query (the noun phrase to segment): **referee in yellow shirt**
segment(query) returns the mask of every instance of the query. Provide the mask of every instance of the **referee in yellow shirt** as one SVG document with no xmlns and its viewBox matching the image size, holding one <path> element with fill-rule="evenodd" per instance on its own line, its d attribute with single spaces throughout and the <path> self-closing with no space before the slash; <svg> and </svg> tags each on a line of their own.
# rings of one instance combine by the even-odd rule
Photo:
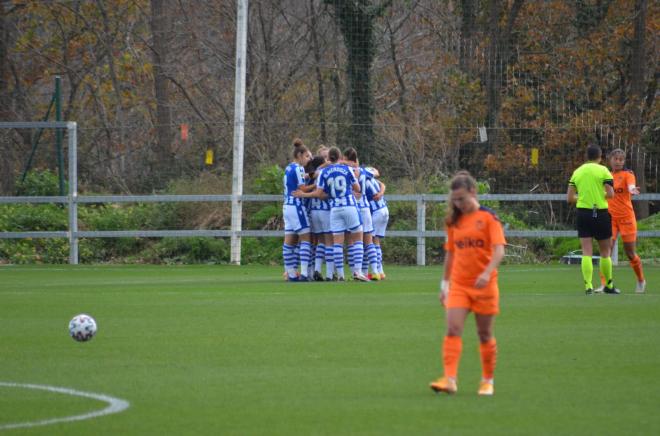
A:
<svg viewBox="0 0 660 436">
<path fill-rule="evenodd" d="M 610 240 L 612 235 L 611 218 L 608 209 L 607 199 L 614 197 L 613 176 L 607 168 L 600 164 L 602 152 L 598 145 L 589 145 L 587 149 L 587 162 L 575 170 L 570 179 L 567 194 L 567 202 L 577 204 L 577 228 L 582 250 L 581 268 L 585 287 L 585 292 L 588 296 L 593 293 L 593 286 L 592 282 L 593 268 L 592 259 L 593 251 L 592 238 L 597 240 L 600 250 L 600 270 L 606 282 L 603 292 L 610 294 L 619 294 L 620 292 L 613 284 L 613 278 Z"/>
</svg>

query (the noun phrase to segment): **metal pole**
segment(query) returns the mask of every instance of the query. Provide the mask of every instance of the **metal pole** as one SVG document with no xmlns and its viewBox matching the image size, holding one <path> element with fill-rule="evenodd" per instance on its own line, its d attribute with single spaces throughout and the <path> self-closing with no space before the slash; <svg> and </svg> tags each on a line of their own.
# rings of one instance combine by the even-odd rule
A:
<svg viewBox="0 0 660 436">
<path fill-rule="evenodd" d="M 64 171 L 63 154 L 62 150 L 63 134 L 62 129 L 56 128 L 56 149 L 58 166 L 59 184 L 59 196 L 65 196 Z M 61 88 L 61 76 L 55 76 L 55 109 L 56 121 L 58 122 L 62 121 Z"/>
<path fill-rule="evenodd" d="M 425 232 L 426 210 L 426 205 L 423 196 L 417 200 L 417 231 L 421 232 Z M 417 266 L 425 266 L 425 237 L 417 237 Z"/>
<path fill-rule="evenodd" d="M 235 98 L 234 123 L 233 156 L 232 193 L 231 244 L 230 263 L 240 266 L 241 258 L 241 240 L 239 232 L 242 228 L 242 211 L 243 175 L 244 139 L 245 115 L 246 66 L 248 0 L 237 0 L 237 18 L 236 51 Z"/>
<path fill-rule="evenodd" d="M 618 266 L 618 236 L 617 238 L 614 242 L 611 255 L 612 263 L 614 266 Z"/>
<path fill-rule="evenodd" d="M 68 164 L 69 192 L 68 197 L 69 219 L 69 238 L 70 252 L 69 263 L 72 265 L 78 265 L 78 244 L 77 199 L 78 195 L 77 188 L 77 127 L 76 122 L 67 122 L 68 140 Z"/>
<path fill-rule="evenodd" d="M 43 132 L 43 128 L 38 129 L 36 134 L 32 141 L 32 149 L 25 168 L 21 178 L 22 181 L 25 181 L 27 174 L 31 167 L 34 156 L 35 156 L 39 141 Z M 51 111 L 55 102 L 55 95 L 53 95 L 46 114 L 43 120 L 44 122 L 48 120 Z M 60 196 L 64 195 L 61 192 Z"/>
</svg>

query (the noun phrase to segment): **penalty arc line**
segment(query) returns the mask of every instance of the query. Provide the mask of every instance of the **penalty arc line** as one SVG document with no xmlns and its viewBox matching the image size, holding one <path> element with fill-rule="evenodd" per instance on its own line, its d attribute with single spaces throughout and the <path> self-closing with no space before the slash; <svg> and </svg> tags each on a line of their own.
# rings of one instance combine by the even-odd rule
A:
<svg viewBox="0 0 660 436">
<path fill-rule="evenodd" d="M 18 423 L 0 424 L 0 431 L 4 430 L 20 428 L 26 428 L 49 425 L 58 423 L 80 421 L 121 412 L 127 409 L 131 404 L 127 401 L 102 394 L 80 391 L 67 388 L 44 385 L 15 383 L 7 382 L 0 382 L 0 387 L 20 388 L 40 390 L 93 399 L 107 403 L 109 405 L 104 409 L 84 414 L 64 417 Z"/>
</svg>

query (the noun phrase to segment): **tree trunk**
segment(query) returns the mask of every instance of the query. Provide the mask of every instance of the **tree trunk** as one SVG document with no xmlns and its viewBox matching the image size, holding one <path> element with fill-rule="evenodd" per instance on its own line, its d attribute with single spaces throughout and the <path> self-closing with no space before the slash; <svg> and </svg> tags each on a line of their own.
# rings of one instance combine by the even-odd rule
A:
<svg viewBox="0 0 660 436">
<path fill-rule="evenodd" d="M 487 33 L 489 37 L 489 43 L 487 55 L 486 80 L 487 108 L 486 127 L 488 127 L 488 141 L 491 147 L 491 153 L 496 153 L 499 145 L 498 128 L 502 102 L 501 93 L 503 82 L 504 72 L 511 61 L 511 47 L 515 22 L 525 0 L 515 0 L 509 9 L 505 11 L 502 0 L 489 0 L 488 13 L 489 19 Z M 508 15 L 503 27 L 500 26 L 500 21 L 504 11 Z"/>
<path fill-rule="evenodd" d="M 154 169 L 158 172 L 156 179 L 161 181 L 161 186 L 166 183 L 168 175 L 174 175 L 174 161 L 171 146 L 172 139 L 171 118 L 168 83 L 165 71 L 168 51 L 166 37 L 168 29 L 167 16 L 164 10 L 164 0 L 151 0 L 151 11 L 150 24 L 153 41 L 152 47 L 154 87 L 156 102 L 156 128 L 157 144 Z"/>
<path fill-rule="evenodd" d="M 317 35 L 318 25 L 316 12 L 314 4 L 316 0 L 310 0 L 311 31 L 314 57 L 315 61 L 315 69 L 318 93 L 318 111 L 321 142 L 326 145 L 327 141 L 326 120 L 325 108 L 325 95 L 323 78 L 320 67 L 321 63 L 321 54 Z"/>
<path fill-rule="evenodd" d="M 459 65 L 461 69 L 471 77 L 474 75 L 474 71 L 473 67 L 474 63 L 474 38 L 476 27 L 476 15 L 477 7 L 476 0 L 461 0 L 461 37 L 459 51 Z"/>
<path fill-rule="evenodd" d="M 646 153 L 645 147 L 641 144 L 642 134 L 642 129 L 644 121 L 642 117 L 644 107 L 646 66 L 647 61 L 645 36 L 646 28 L 647 0 L 636 0 L 635 5 L 634 35 L 632 43 L 632 51 L 629 68 L 630 74 L 630 96 L 628 103 L 630 109 L 631 139 L 638 145 L 633 148 L 633 153 L 631 165 L 636 177 L 637 183 L 642 193 L 646 191 L 645 157 Z M 639 220 L 649 216 L 649 205 L 647 201 L 634 202 L 636 215 Z"/>
<path fill-rule="evenodd" d="M 371 84 L 371 67 L 376 53 L 375 44 L 373 38 L 374 22 L 391 4 L 391 0 L 386 0 L 377 6 L 366 0 L 361 0 L 357 2 L 353 0 L 327 0 L 325 2 L 333 5 L 343 37 L 348 56 L 347 65 L 352 121 L 349 131 L 349 144 L 357 150 L 361 156 L 372 156 L 375 149 L 374 138 L 374 105 Z"/>
<path fill-rule="evenodd" d="M 502 67 L 501 39 L 499 23 L 502 5 L 500 0 L 489 0 L 488 13 L 489 17 L 488 24 L 488 30 L 489 42 L 487 54 L 486 79 L 485 77 L 487 105 L 486 126 L 488 129 L 488 141 L 492 153 L 496 152 L 496 148 L 498 144 L 497 128 L 501 106 L 501 97 L 500 95 L 502 83 Z"/>
<path fill-rule="evenodd" d="M 8 79 L 9 75 L 8 66 L 8 54 L 9 34 L 7 22 L 7 17 L 6 4 L 3 2 L 0 3 L 0 121 L 9 121 L 10 105 Z M 0 143 L 0 155 L 4 157 L 0 161 L 0 195 L 5 195 L 13 190 L 13 171 L 12 169 L 13 161 L 7 134 L 4 131 Z"/>
</svg>

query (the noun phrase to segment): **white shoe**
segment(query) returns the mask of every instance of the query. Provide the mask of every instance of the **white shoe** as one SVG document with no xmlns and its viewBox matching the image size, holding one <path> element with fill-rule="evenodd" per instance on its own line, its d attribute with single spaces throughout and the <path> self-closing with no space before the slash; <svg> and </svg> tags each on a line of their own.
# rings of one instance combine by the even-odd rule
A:
<svg viewBox="0 0 660 436">
<path fill-rule="evenodd" d="M 603 293 L 604 291 L 604 285 L 602 285 L 592 291 L 595 293 Z"/>
<path fill-rule="evenodd" d="M 355 272 L 353 275 L 353 279 L 357 281 L 369 282 L 370 281 L 369 278 L 368 278 L 360 272 Z"/>
<path fill-rule="evenodd" d="M 645 279 L 644 281 L 638 282 L 637 281 L 635 292 L 638 293 L 645 293 L 646 283 Z"/>
</svg>

